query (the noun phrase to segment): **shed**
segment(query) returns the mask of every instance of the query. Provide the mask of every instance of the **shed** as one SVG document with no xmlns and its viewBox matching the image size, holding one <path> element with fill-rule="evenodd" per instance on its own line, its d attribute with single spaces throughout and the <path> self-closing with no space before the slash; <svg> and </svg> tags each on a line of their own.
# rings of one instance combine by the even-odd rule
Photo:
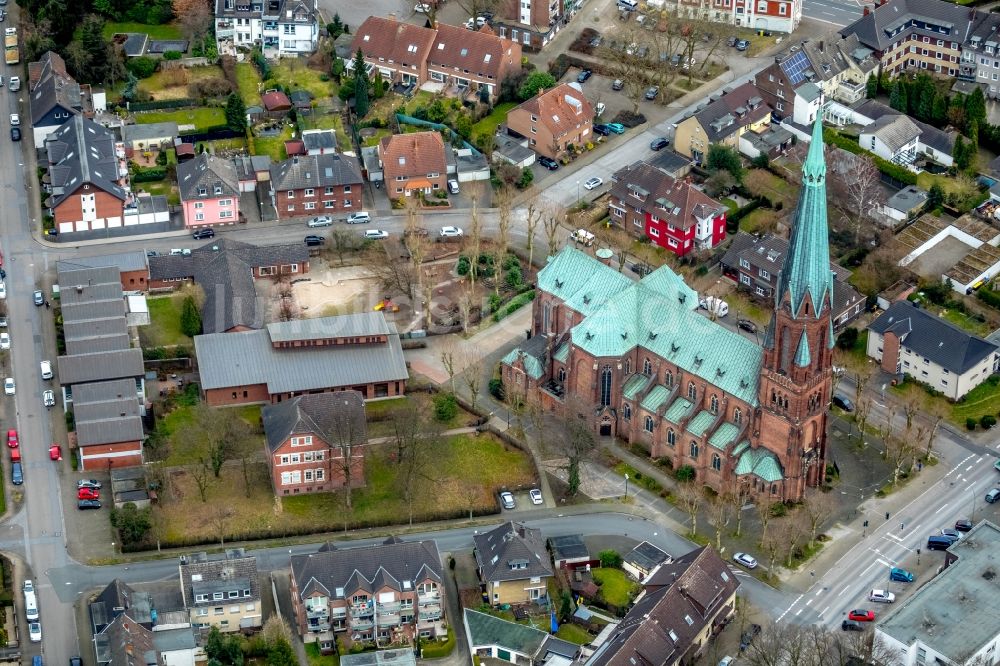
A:
<svg viewBox="0 0 1000 666">
<path fill-rule="evenodd" d="M 263 94 L 261 99 L 266 115 L 281 116 L 288 112 L 292 107 L 292 103 L 286 94 L 277 90 L 272 90 Z"/>
<path fill-rule="evenodd" d="M 573 565 L 581 565 L 590 562 L 590 554 L 580 535 L 565 535 L 567 536 L 553 537 L 549 538 L 548 544 L 552 554 L 554 563 L 557 568 L 573 568 Z"/>
<path fill-rule="evenodd" d="M 646 540 L 639 544 L 623 558 L 622 568 L 640 582 L 646 578 L 661 565 L 672 561 L 671 556 Z"/>
<path fill-rule="evenodd" d="M 290 102 L 292 103 L 297 110 L 310 111 L 313 98 L 313 96 L 308 90 L 296 90 L 289 95 Z"/>
</svg>

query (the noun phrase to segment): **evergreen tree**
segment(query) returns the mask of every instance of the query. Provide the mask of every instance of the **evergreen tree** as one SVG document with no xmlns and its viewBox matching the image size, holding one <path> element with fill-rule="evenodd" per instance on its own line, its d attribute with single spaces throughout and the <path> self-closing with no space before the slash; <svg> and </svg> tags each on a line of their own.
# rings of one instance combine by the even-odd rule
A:
<svg viewBox="0 0 1000 666">
<path fill-rule="evenodd" d="M 136 101 L 137 91 L 139 80 L 130 70 L 127 75 L 127 78 L 125 86 L 122 92 L 122 97 L 125 101 L 130 102 Z"/>
<path fill-rule="evenodd" d="M 329 33 L 331 38 L 336 39 L 345 32 L 344 25 L 341 18 L 338 13 L 335 13 L 331 22 L 327 27 Z"/>
<path fill-rule="evenodd" d="M 181 319 L 180 323 L 182 333 L 190 338 L 200 334 L 202 330 L 202 324 L 201 315 L 195 302 L 193 296 L 187 296 L 182 303 Z"/>
<path fill-rule="evenodd" d="M 363 117 L 368 113 L 370 105 L 369 91 L 370 81 L 367 72 L 367 65 L 364 59 L 363 53 L 359 47 L 354 59 L 353 69 L 355 86 L 354 94 L 355 102 L 355 112 L 359 119 Z"/>
<path fill-rule="evenodd" d="M 714 144 L 710 146 L 707 158 L 706 165 L 710 172 L 726 171 L 731 174 L 736 185 L 741 184 L 744 173 L 744 170 L 740 156 L 733 148 L 720 144 Z"/>
<path fill-rule="evenodd" d="M 918 119 L 924 122 L 930 122 L 933 115 L 933 108 L 935 93 L 935 87 L 933 81 L 929 76 L 923 75 L 918 77 L 916 89 L 916 96 L 911 95 L 911 103 L 916 106 L 915 114 Z"/>
<path fill-rule="evenodd" d="M 905 84 L 901 79 L 897 79 L 894 83 L 890 97 L 890 107 L 903 113 L 907 113 L 908 109 L 907 94 Z"/>
<path fill-rule="evenodd" d="M 981 88 L 977 86 L 965 99 L 965 115 L 967 123 L 975 122 L 981 124 L 986 121 L 986 111 L 985 98 Z"/>
<path fill-rule="evenodd" d="M 236 132 L 244 133 L 247 128 L 247 122 L 246 107 L 242 98 L 238 92 L 233 92 L 228 96 L 225 111 L 226 123 L 229 128 Z"/>
<path fill-rule="evenodd" d="M 968 144 L 960 134 L 956 138 L 952 154 L 956 168 L 960 171 L 966 171 L 970 166 L 972 154 L 968 149 Z"/>
<path fill-rule="evenodd" d="M 101 17 L 92 14 L 85 17 L 81 27 L 79 40 L 82 51 L 87 54 L 87 61 L 81 68 L 81 73 L 84 82 L 93 83 L 104 83 L 109 77 L 111 67 L 110 56 L 110 44 L 105 40 L 103 33 L 105 22 Z"/>
<path fill-rule="evenodd" d="M 878 92 L 878 79 L 874 74 L 870 74 L 868 78 L 866 84 L 866 96 L 869 100 L 875 98 Z"/>
<path fill-rule="evenodd" d="M 926 210 L 931 211 L 938 209 L 944 204 L 944 193 L 943 189 L 939 183 L 935 182 L 931 187 L 928 193 L 928 197 L 926 203 Z"/>
<path fill-rule="evenodd" d="M 940 93 L 935 93 L 932 107 L 931 124 L 940 127 L 944 125 L 947 119 L 948 103 L 948 96 Z"/>
<path fill-rule="evenodd" d="M 979 144 L 979 123 L 975 121 L 969 121 L 968 128 L 966 134 L 970 142 L 973 147 L 977 147 Z"/>
</svg>

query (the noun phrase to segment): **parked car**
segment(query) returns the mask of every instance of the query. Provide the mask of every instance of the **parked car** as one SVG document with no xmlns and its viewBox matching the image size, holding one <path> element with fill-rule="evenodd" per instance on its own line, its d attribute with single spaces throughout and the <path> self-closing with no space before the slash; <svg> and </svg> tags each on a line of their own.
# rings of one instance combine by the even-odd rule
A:
<svg viewBox="0 0 1000 666">
<path fill-rule="evenodd" d="M 20 462 L 12 462 L 12 466 L 11 470 L 12 476 L 12 483 L 15 485 L 23 485 L 23 473 L 22 466 Z"/>
<path fill-rule="evenodd" d="M 589 179 L 584 183 L 585 189 L 589 190 L 593 190 L 603 185 L 603 180 L 599 177 L 593 177 Z"/>
<path fill-rule="evenodd" d="M 388 237 L 388 232 L 383 230 L 375 229 L 369 229 L 364 232 L 364 238 L 367 240 L 377 240 L 384 239 Z"/>
<path fill-rule="evenodd" d="M 994 488 L 987 493 L 984 500 L 988 503 L 993 503 L 997 502 L 1000 497 L 1000 489 Z"/>
<path fill-rule="evenodd" d="M 459 184 L 457 180 L 451 179 L 446 182 L 449 194 L 459 194 L 460 190 Z"/>
<path fill-rule="evenodd" d="M 848 398 L 842 394 L 837 393 L 832 396 L 832 404 L 846 412 L 853 412 L 855 408 L 854 403 Z"/>
<path fill-rule="evenodd" d="M 749 41 L 744 39 L 737 40 L 736 46 L 737 50 L 742 51 L 746 51 L 750 45 Z"/>
<path fill-rule="evenodd" d="M 961 532 L 952 528 L 945 528 L 940 530 L 940 535 L 945 537 L 950 538 L 956 541 L 960 540 L 963 536 Z"/>
<path fill-rule="evenodd" d="M 727 45 L 730 47 L 734 47 L 736 46 L 738 41 L 739 41 L 737 37 L 733 36 L 730 36 L 727 40 Z"/>
<path fill-rule="evenodd" d="M 500 492 L 500 499 L 502 507 L 509 510 L 514 509 L 516 506 L 515 500 L 513 494 L 507 491 Z"/>
<path fill-rule="evenodd" d="M 761 632 L 761 626 L 757 624 L 752 624 L 750 628 L 741 635 L 740 650 L 741 652 L 746 650 L 752 642 L 755 637 Z"/>
<path fill-rule="evenodd" d="M 35 290 L 33 293 L 33 303 L 37 306 L 43 306 L 45 301 L 42 290 Z"/>
<path fill-rule="evenodd" d="M 733 555 L 733 560 L 737 563 L 749 569 L 755 569 L 758 565 L 757 560 L 748 554 L 742 552 L 738 552 Z"/>
<path fill-rule="evenodd" d="M 90 488 L 99 489 L 102 487 L 102 483 L 95 479 L 80 479 L 77 483 L 77 488 Z"/>
<path fill-rule="evenodd" d="M 8 320 L 6 316 L 0 316 L 0 328 L 7 328 L 8 326 Z"/>
<path fill-rule="evenodd" d="M 304 239 L 304 244 L 310 247 L 320 246 L 324 244 L 326 239 L 321 236 L 315 235 L 307 235 Z"/>
<path fill-rule="evenodd" d="M 45 390 L 42 395 L 43 405 L 47 408 L 55 406 L 55 402 L 54 393 L 52 390 Z"/>
<path fill-rule="evenodd" d="M 86 488 L 78 488 L 78 499 L 100 499 L 100 492 L 96 489 L 90 488 L 84 487 Z"/>
<path fill-rule="evenodd" d="M 307 222 L 307 227 L 312 228 L 330 226 L 334 223 L 332 217 L 325 215 L 310 218 Z M 349 215 L 348 222 L 351 223 Z"/>
<path fill-rule="evenodd" d="M 38 643 L 42 641 L 42 635 L 41 626 L 39 622 L 32 622 L 28 624 L 29 632 L 29 639 L 31 642 Z"/>
<path fill-rule="evenodd" d="M 861 622 L 862 621 L 875 621 L 875 615 L 874 611 L 862 609 L 856 609 L 850 611 L 848 614 L 848 619 Z"/>
<path fill-rule="evenodd" d="M 612 84 L 612 90 L 618 91 L 622 90 L 624 86 L 624 82 L 620 79 L 615 79 Z"/>
<path fill-rule="evenodd" d="M 974 526 L 971 520 L 961 519 L 956 521 L 954 528 L 961 532 L 967 532 L 971 530 Z"/>
<path fill-rule="evenodd" d="M 19 445 L 18 434 L 16 429 L 9 429 L 7 433 L 7 444 L 9 448 L 17 448 Z"/>
<path fill-rule="evenodd" d="M 606 136 L 610 135 L 611 131 L 607 124 L 598 124 L 593 126 L 594 133 L 599 135 Z"/>
<path fill-rule="evenodd" d="M 6 395 L 15 395 L 16 391 L 16 387 L 14 378 L 9 377 L 4 380 L 4 391 Z"/>
<path fill-rule="evenodd" d="M 5 332 L 0 333 L 0 350 L 11 350 L 11 342 L 10 335 Z"/>
<path fill-rule="evenodd" d="M 6 299 L 6 287 L 5 282 L 0 281 L 0 299 Z"/>
<path fill-rule="evenodd" d="M 658 151 L 668 146 L 669 146 L 669 140 L 663 137 L 659 137 L 652 140 L 650 144 L 650 149 L 654 151 Z"/>
<path fill-rule="evenodd" d="M 580 73 L 577 78 L 577 82 L 582 84 L 586 82 L 592 75 L 592 71 L 589 69 L 583 69 Z"/>
<path fill-rule="evenodd" d="M 841 627 L 842 631 L 857 631 L 859 632 L 864 631 L 864 625 L 854 620 L 846 619 L 842 621 Z"/>
<path fill-rule="evenodd" d="M 440 233 L 440 237 L 445 238 L 457 238 L 462 237 L 463 233 L 463 229 L 453 226 L 446 226 L 441 228 Z"/>
<path fill-rule="evenodd" d="M 16 142 L 20 141 L 22 136 L 21 131 L 18 127 L 12 127 L 10 130 L 10 134 L 11 140 Z"/>
<path fill-rule="evenodd" d="M 101 502 L 96 499 L 86 499 L 82 500 L 78 500 L 78 510 L 101 509 Z"/>
<path fill-rule="evenodd" d="M 748 319 L 741 319 L 743 318 L 737 320 L 737 326 L 741 329 L 750 333 L 757 333 L 757 328 L 756 324 L 752 321 Z"/>
<path fill-rule="evenodd" d="M 609 123 L 607 125 L 610 131 L 616 134 L 623 134 L 625 131 L 625 126 L 619 123 Z"/>
<path fill-rule="evenodd" d="M 659 91 L 659 86 L 652 86 L 647 88 L 645 92 L 645 99 L 650 101 L 655 100 L 658 95 Z"/>
<path fill-rule="evenodd" d="M 10 126 L 20 126 L 20 119 L 18 113 L 10 113 Z"/>
<path fill-rule="evenodd" d="M 538 159 L 539 164 L 551 171 L 557 170 L 559 166 L 558 162 L 546 156 L 540 156 Z"/>
<path fill-rule="evenodd" d="M 539 488 L 529 490 L 529 495 L 531 502 L 535 505 L 541 505 L 544 501 L 542 493 Z"/>
<path fill-rule="evenodd" d="M 431 12 L 431 7 L 429 4 L 421 3 L 417 3 L 414 7 L 414 13 L 420 13 L 427 14 Z"/>
<path fill-rule="evenodd" d="M 895 594 L 886 590 L 876 589 L 872 589 L 869 594 L 869 601 L 881 603 L 894 603 L 895 599 Z"/>
<path fill-rule="evenodd" d="M 889 577 L 891 581 L 910 583 L 914 581 L 914 575 L 907 570 L 896 567 L 892 567 L 890 571 Z"/>
<path fill-rule="evenodd" d="M 210 228 L 202 228 L 204 229 L 199 229 L 192 233 L 192 238 L 196 240 L 210 239 L 215 237 L 215 231 Z"/>
</svg>

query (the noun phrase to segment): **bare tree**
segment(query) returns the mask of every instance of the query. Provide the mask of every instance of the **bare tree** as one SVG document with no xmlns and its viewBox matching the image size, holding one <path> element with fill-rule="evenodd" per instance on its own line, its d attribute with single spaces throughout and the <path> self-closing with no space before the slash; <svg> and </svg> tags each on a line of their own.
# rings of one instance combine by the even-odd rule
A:
<svg viewBox="0 0 1000 666">
<path fill-rule="evenodd" d="M 482 222 L 480 213 L 478 207 L 478 199 L 474 194 L 472 202 L 473 204 L 469 220 L 469 233 L 467 237 L 467 251 L 469 255 L 470 270 L 469 268 L 470 285 L 474 288 L 479 264 L 479 257 L 481 249 L 482 231 Z"/>
<path fill-rule="evenodd" d="M 210 463 L 203 457 L 199 457 L 199 463 L 195 465 L 190 466 L 189 470 L 194 480 L 199 493 L 200 498 L 203 503 L 207 502 L 207 489 L 210 477 Z"/>
<path fill-rule="evenodd" d="M 528 255 L 527 270 L 531 270 L 533 266 L 533 253 L 535 245 L 535 234 L 538 225 L 542 218 L 543 212 L 538 206 L 537 199 L 533 198 L 529 203 L 526 212 L 526 231 L 527 235 L 526 248 Z"/>
<path fill-rule="evenodd" d="M 716 549 L 720 551 L 722 550 L 721 538 L 726 526 L 728 526 L 732 509 L 732 505 L 724 496 L 718 495 L 714 495 L 709 503 L 710 517 L 712 523 L 715 530 L 716 542 Z"/>
<path fill-rule="evenodd" d="M 800 545 L 802 539 L 806 533 L 806 526 L 794 516 L 786 516 L 781 518 L 775 526 L 775 531 L 782 539 L 785 550 L 785 563 L 786 567 L 791 568 L 795 554 Z"/>
<path fill-rule="evenodd" d="M 339 472 L 344 484 L 345 506 L 348 511 L 353 510 L 352 491 L 355 480 L 354 475 L 354 466 L 363 459 L 363 447 L 367 445 L 366 423 L 364 409 L 356 409 L 356 402 L 344 397 L 342 408 L 332 409 L 328 415 L 329 427 L 328 455 L 332 467 Z"/>
<path fill-rule="evenodd" d="M 913 443 L 905 433 L 901 435 L 897 432 L 894 423 L 898 408 L 895 403 L 889 402 L 887 406 L 887 412 L 885 421 L 879 425 L 878 431 L 883 444 L 883 456 L 892 468 L 892 477 L 891 484 L 895 486 L 901 473 L 911 459 L 914 451 Z"/>
<path fill-rule="evenodd" d="M 402 260 L 390 250 L 394 247 L 399 248 L 395 243 L 375 243 L 364 252 L 364 264 L 377 279 L 382 287 L 399 291 L 412 300 L 417 286 L 418 271 L 415 271 L 411 262 Z"/>
<path fill-rule="evenodd" d="M 330 235 L 333 251 L 337 256 L 340 265 L 344 265 L 344 254 L 357 250 L 357 237 L 342 229 L 334 229 Z"/>
<path fill-rule="evenodd" d="M 697 535 L 697 523 L 698 511 L 705 499 L 703 494 L 694 482 L 686 482 L 679 485 L 675 494 L 680 508 L 687 514 L 690 521 L 692 535 Z"/>
<path fill-rule="evenodd" d="M 473 289 L 471 285 L 467 288 L 461 290 L 459 297 L 458 307 L 463 334 L 467 334 L 471 323 L 471 316 L 473 301 Z"/>
<path fill-rule="evenodd" d="M 814 491 L 806 494 L 800 509 L 807 521 L 809 529 L 809 544 L 811 548 L 814 544 L 821 526 L 834 514 L 834 505 L 823 494 Z"/>
<path fill-rule="evenodd" d="M 762 527 L 761 531 L 760 542 L 763 545 L 767 537 L 768 529 L 770 523 L 773 517 L 772 509 L 776 502 L 770 495 L 761 494 L 756 498 L 755 505 L 757 515 Z"/>
<path fill-rule="evenodd" d="M 736 520 L 736 525 L 735 536 L 740 538 L 742 529 L 742 521 L 744 507 L 748 504 L 752 495 L 752 491 L 748 483 L 738 482 L 731 492 L 726 496 L 732 505 Z"/>
<path fill-rule="evenodd" d="M 412 400 L 404 408 L 394 412 L 391 418 L 396 449 L 396 463 L 400 469 L 398 478 L 401 482 L 404 498 L 407 503 L 409 524 L 413 524 L 413 508 L 420 480 L 432 480 L 435 460 L 433 448 L 440 435 L 440 428 L 428 411 Z"/>
<path fill-rule="evenodd" d="M 450 349 L 446 349 L 439 354 L 441 362 L 449 376 L 449 381 L 452 393 L 455 393 L 455 383 L 454 379 L 456 372 L 456 360 L 454 352 Z"/>
<path fill-rule="evenodd" d="M 637 115 L 647 84 L 647 69 L 645 61 L 638 55 L 641 49 L 646 48 L 646 34 L 637 30 L 633 23 L 629 23 L 615 31 L 617 49 L 606 46 L 598 48 L 596 55 L 607 65 L 609 77 L 621 81 L 623 93 L 632 104 L 632 113 Z"/>
<path fill-rule="evenodd" d="M 214 20 L 212 10 L 206 0 L 173 0 L 173 6 L 174 12 L 181 24 L 181 30 L 187 39 L 194 42 L 200 42 L 204 40 Z"/>
<path fill-rule="evenodd" d="M 916 435 L 916 441 L 918 445 L 923 443 L 925 460 L 929 460 L 932 454 L 934 440 L 941 423 L 947 414 L 947 410 L 946 406 L 935 400 L 929 401 L 924 411 L 925 420 L 919 425 Z"/>
<path fill-rule="evenodd" d="M 568 396 L 562 407 L 556 414 L 554 419 L 538 419 L 538 424 L 542 426 L 538 437 L 542 452 L 551 458 L 559 457 L 565 459 L 563 468 L 567 473 L 568 496 L 574 496 L 578 493 L 580 484 L 580 467 L 584 460 L 591 455 L 596 446 L 593 434 L 586 420 L 586 415 L 590 410 L 584 402 Z M 533 409 L 522 400 L 520 396 L 508 396 L 510 408 L 519 422 L 526 411 L 531 419 Z"/>
<path fill-rule="evenodd" d="M 558 250 L 558 236 L 561 222 L 565 217 L 565 210 L 554 205 L 547 208 L 544 213 L 542 219 L 543 230 L 546 238 L 549 256 L 554 256 Z"/>
<path fill-rule="evenodd" d="M 513 194 L 509 187 L 502 186 L 496 191 L 494 202 L 498 208 L 497 231 L 495 242 L 494 261 L 494 273 L 495 293 L 498 297 L 502 278 L 503 264 L 506 258 L 508 248 L 512 217 Z"/>
<path fill-rule="evenodd" d="M 475 411 L 479 392 L 482 384 L 482 367 L 483 357 L 479 349 L 472 345 L 466 345 L 461 352 L 461 359 L 463 367 L 463 380 L 470 394 L 471 408 Z"/>
<path fill-rule="evenodd" d="M 861 242 L 861 232 L 872 220 L 882 194 L 880 183 L 880 173 L 873 159 L 866 155 L 856 155 L 840 149 L 832 151 L 829 170 L 833 177 L 828 180 L 833 198 L 851 213 L 850 222 L 856 244 Z"/>
<path fill-rule="evenodd" d="M 741 654 L 740 661 L 750 666 L 848 666 L 859 663 L 887 666 L 898 662 L 898 654 L 877 638 L 873 632 L 848 632 L 830 631 L 820 625 L 806 625 L 784 622 L 767 622 L 759 634 Z"/>
<path fill-rule="evenodd" d="M 768 571 L 769 575 L 775 575 L 775 564 L 786 543 L 785 536 L 777 524 L 771 526 L 772 530 L 764 529 L 761 534 L 760 546 L 768 558 Z M 767 523 L 777 522 L 768 519 Z"/>
</svg>

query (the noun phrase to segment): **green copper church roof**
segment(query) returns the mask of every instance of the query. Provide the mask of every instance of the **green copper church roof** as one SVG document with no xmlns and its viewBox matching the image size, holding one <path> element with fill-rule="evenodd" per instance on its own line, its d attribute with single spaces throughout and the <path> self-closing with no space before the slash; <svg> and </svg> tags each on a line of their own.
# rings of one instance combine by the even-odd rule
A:
<svg viewBox="0 0 1000 666">
<path fill-rule="evenodd" d="M 822 123 L 818 117 L 814 124 L 811 142 L 806 159 L 802 167 L 802 184 L 789 244 L 789 253 L 779 277 L 778 287 L 775 292 L 776 308 L 780 306 L 785 294 L 790 293 L 792 316 L 802 317 L 801 309 L 807 294 L 811 299 L 814 309 L 811 315 L 816 316 L 822 313 L 833 293 L 833 277 L 830 267 L 828 241 L 827 200 L 825 183 L 826 169 L 823 150 Z"/>
<path fill-rule="evenodd" d="M 808 367 L 811 362 L 811 356 L 809 346 L 808 337 L 805 330 L 803 328 L 795 357 L 795 364 L 799 367 Z"/>
<path fill-rule="evenodd" d="M 666 401 L 669 397 L 669 391 L 663 385 L 655 385 L 641 402 L 641 407 L 646 410 L 655 413 Z"/>
<path fill-rule="evenodd" d="M 630 400 L 634 399 L 648 384 L 652 380 L 650 376 L 642 374 L 635 374 L 627 380 L 623 387 L 622 393 L 624 398 Z"/>
<path fill-rule="evenodd" d="M 709 444 L 713 447 L 724 451 L 728 445 L 733 442 L 739 433 L 739 428 L 736 424 L 729 422 L 723 422 L 717 427 L 715 431 L 709 439 Z"/>
<path fill-rule="evenodd" d="M 569 343 L 564 343 L 555 351 L 553 356 L 556 361 L 563 363 L 567 361 L 569 354 Z"/>
<path fill-rule="evenodd" d="M 693 403 L 685 398 L 676 398 L 665 413 L 664 418 L 672 423 L 679 423 L 693 408 Z"/>
<path fill-rule="evenodd" d="M 738 476 L 752 473 L 766 482 L 774 482 L 782 480 L 783 476 L 780 463 L 774 454 L 763 448 L 748 448 L 740 454 L 735 472 Z"/>
<path fill-rule="evenodd" d="M 559 297 L 566 302 L 568 306 L 586 316 L 600 309 L 607 300 L 633 284 L 632 280 L 615 270 L 584 253 L 571 247 L 566 247 L 551 259 L 537 276 L 537 288 Z"/>
<path fill-rule="evenodd" d="M 541 378 L 544 372 L 544 368 L 537 358 L 521 351 L 520 348 L 514 348 L 500 361 L 504 364 L 511 365 L 519 358 L 523 360 L 525 371 L 527 375 L 533 379 L 537 379 Z"/>
<path fill-rule="evenodd" d="M 708 410 L 701 410 L 688 424 L 686 430 L 693 435 L 697 437 L 701 437 L 717 416 Z"/>
</svg>

